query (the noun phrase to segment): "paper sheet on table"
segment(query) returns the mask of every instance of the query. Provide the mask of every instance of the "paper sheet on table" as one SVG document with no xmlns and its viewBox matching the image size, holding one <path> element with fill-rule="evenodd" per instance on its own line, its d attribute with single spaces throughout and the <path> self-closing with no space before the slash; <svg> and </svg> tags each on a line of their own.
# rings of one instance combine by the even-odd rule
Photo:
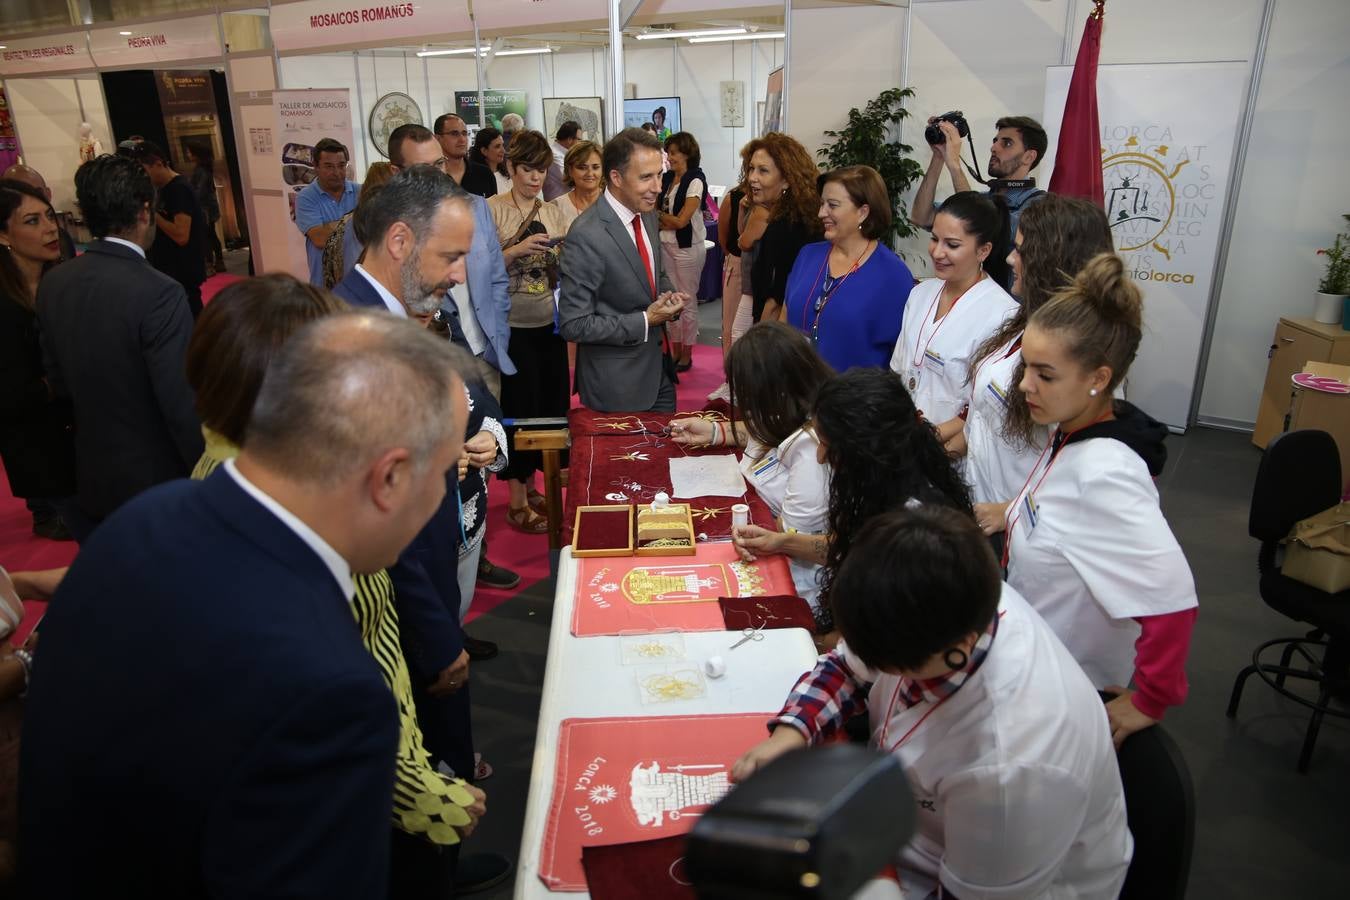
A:
<svg viewBox="0 0 1350 900">
<path fill-rule="evenodd" d="M 746 493 L 746 485 L 734 454 L 670 458 L 669 463 L 673 498 L 694 498 L 707 496 L 740 497 Z"/>
</svg>

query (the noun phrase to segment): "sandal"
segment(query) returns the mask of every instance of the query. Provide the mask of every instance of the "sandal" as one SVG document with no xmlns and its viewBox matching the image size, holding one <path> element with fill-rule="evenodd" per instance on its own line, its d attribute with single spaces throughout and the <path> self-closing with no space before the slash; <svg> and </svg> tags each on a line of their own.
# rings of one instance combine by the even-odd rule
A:
<svg viewBox="0 0 1350 900">
<path fill-rule="evenodd" d="M 547 533 L 548 529 L 547 519 L 540 515 L 528 506 L 517 508 L 509 509 L 506 517 L 509 527 L 526 534 L 541 535 Z"/>
<path fill-rule="evenodd" d="M 486 779 L 492 776 L 494 769 L 490 764 L 483 760 L 481 753 L 474 753 L 474 774 L 473 781 L 478 782 Z"/>
<path fill-rule="evenodd" d="M 545 496 L 540 492 L 532 488 L 527 488 L 527 503 L 530 509 L 539 515 L 546 516 L 547 512 L 547 501 Z"/>
</svg>

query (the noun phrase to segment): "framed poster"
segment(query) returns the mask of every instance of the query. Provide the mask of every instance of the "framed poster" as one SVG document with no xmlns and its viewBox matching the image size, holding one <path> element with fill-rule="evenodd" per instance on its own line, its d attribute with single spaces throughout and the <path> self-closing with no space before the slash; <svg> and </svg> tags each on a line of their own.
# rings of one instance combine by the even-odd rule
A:
<svg viewBox="0 0 1350 900">
<path fill-rule="evenodd" d="M 721 126 L 726 127 L 743 127 L 745 123 L 745 81 L 720 81 L 721 112 Z"/>
<path fill-rule="evenodd" d="M 769 72 L 767 79 L 767 89 L 766 98 L 761 116 L 761 134 L 782 130 L 782 116 L 783 70 L 781 66 Z"/>
<path fill-rule="evenodd" d="M 408 123 L 423 124 L 422 113 L 416 101 L 405 93 L 391 92 L 380 97 L 374 105 L 369 116 L 367 133 L 372 144 L 382 157 L 388 158 L 388 145 L 389 137 L 396 128 Z"/>
<path fill-rule="evenodd" d="M 603 99 L 598 97 L 543 98 L 544 130 L 546 137 L 553 139 L 561 125 L 568 121 L 574 121 L 581 127 L 582 139 L 599 143 L 605 141 L 603 109 Z"/>
<path fill-rule="evenodd" d="M 483 92 L 485 125 L 501 130 L 502 117 L 510 113 L 518 114 L 528 122 L 526 92 L 518 90 L 487 90 Z M 454 95 L 455 103 L 455 112 L 470 126 L 470 130 L 476 132 L 479 122 L 478 91 L 456 91 Z"/>
</svg>

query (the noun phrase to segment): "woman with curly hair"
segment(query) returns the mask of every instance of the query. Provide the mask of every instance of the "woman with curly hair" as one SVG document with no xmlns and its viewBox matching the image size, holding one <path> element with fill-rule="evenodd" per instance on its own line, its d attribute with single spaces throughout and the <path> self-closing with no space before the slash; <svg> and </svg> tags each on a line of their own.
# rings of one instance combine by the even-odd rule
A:
<svg viewBox="0 0 1350 900">
<path fill-rule="evenodd" d="M 817 630 L 831 632 L 830 595 L 838 568 L 870 518 L 916 503 L 942 505 L 972 516 L 971 493 L 938 438 L 934 427 L 921 418 L 898 373 L 874 368 L 856 368 L 835 377 L 822 386 L 815 399 L 812 418 L 820 462 L 831 468 L 826 535 L 773 532 L 754 525 L 736 527 L 733 542 L 748 560 L 758 554 L 782 553 L 802 562 L 823 564 Z M 817 642 L 829 650 L 836 635 L 830 632 Z"/>
<path fill-rule="evenodd" d="M 1019 300 L 1019 309 L 977 348 L 971 359 L 967 381 L 969 412 L 963 428 L 948 444 L 949 451 L 967 456 L 966 475 L 971 484 L 977 520 L 987 535 L 1002 531 L 1006 507 L 1033 468 L 1048 436 L 1047 430 L 1034 424 L 1016 386 L 1020 378 L 1022 336 L 1029 318 L 1057 292 L 1068 286 L 1075 276 L 1096 254 L 1113 252 L 1112 234 L 1102 208 L 1083 199 L 1051 194 L 1024 210 L 1008 261 L 1013 273 L 1013 291 Z"/>
<path fill-rule="evenodd" d="M 738 308 L 733 340 L 755 321 L 780 319 L 788 276 L 801 248 L 820 236 L 821 226 L 818 216 L 820 198 L 817 188 L 818 169 L 802 144 L 785 134 L 772 132 L 750 142 L 741 152 L 746 162 L 746 183 L 749 195 L 741 202 L 750 215 L 740 234 L 740 246 L 744 250 L 756 245 L 750 271 L 752 305 L 750 309 Z"/>
</svg>

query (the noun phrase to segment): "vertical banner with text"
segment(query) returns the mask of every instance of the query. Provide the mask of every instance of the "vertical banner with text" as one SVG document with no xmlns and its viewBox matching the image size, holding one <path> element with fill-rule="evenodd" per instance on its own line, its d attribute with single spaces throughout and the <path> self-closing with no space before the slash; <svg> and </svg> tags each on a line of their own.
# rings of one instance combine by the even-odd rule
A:
<svg viewBox="0 0 1350 900">
<path fill-rule="evenodd" d="M 1185 428 L 1197 380 L 1197 368 L 1213 281 L 1237 127 L 1248 71 L 1246 62 L 1101 65 L 1097 82 L 1105 208 L 1119 255 L 1144 296 L 1145 326 L 1141 349 L 1128 377 L 1127 397 L 1141 409 L 1170 426 Z M 1072 71 L 1071 65 L 1047 68 L 1044 121 L 1054 147 Z M 1037 172 L 1038 180 L 1048 184 L 1054 156 Z"/>
<path fill-rule="evenodd" d="M 280 157 L 276 185 L 282 192 L 276 214 L 288 217 L 288 249 L 286 270 L 307 282 L 309 277 L 306 244 L 307 238 L 294 226 L 296 197 L 317 177 L 314 145 L 324 138 L 333 138 L 348 148 L 349 154 L 353 143 L 352 112 L 348 89 L 276 90 L 272 94 L 277 123 L 274 145 Z M 346 177 L 352 178 L 350 167 Z"/>
</svg>

